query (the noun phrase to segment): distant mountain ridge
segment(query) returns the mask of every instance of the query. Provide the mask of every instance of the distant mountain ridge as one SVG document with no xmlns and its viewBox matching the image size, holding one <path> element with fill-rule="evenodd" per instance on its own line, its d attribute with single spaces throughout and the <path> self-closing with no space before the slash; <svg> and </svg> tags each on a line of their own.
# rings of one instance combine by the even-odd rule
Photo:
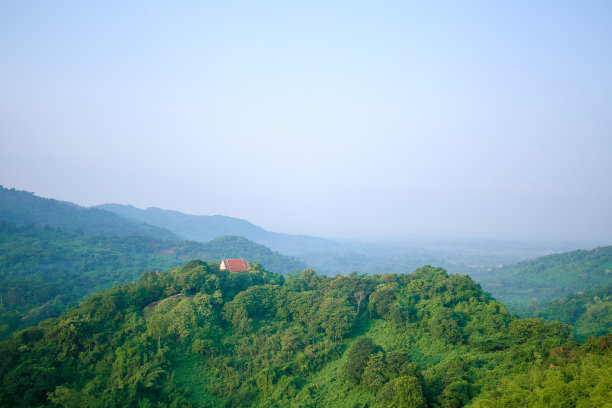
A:
<svg viewBox="0 0 612 408">
<path fill-rule="evenodd" d="M 237 218 L 219 215 L 190 215 L 175 211 L 151 207 L 144 210 L 130 205 L 114 204 L 104 204 L 97 207 L 114 213 L 129 220 L 143 222 L 167 229 L 187 239 L 205 242 L 226 235 L 233 235 L 242 236 L 250 240 L 267 246 L 282 253 L 297 254 L 312 251 L 325 250 L 339 246 L 336 242 L 328 239 L 303 235 L 294 235 L 268 231 L 245 220 Z"/>
<path fill-rule="evenodd" d="M 66 231 L 80 231 L 86 235 L 145 235 L 161 239 L 172 240 L 180 239 L 178 235 L 166 229 L 136 221 L 126 219 L 101 208 L 86 208 L 73 203 L 40 197 L 30 192 L 6 188 L 0 185 L 0 218 L 18 225 L 33 224 L 40 227 L 49 226 Z"/>
</svg>

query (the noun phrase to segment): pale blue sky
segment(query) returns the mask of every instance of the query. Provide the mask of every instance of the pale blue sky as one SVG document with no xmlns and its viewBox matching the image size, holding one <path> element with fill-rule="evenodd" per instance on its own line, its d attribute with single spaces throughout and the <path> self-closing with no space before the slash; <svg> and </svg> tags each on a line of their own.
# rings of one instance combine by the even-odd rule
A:
<svg viewBox="0 0 612 408">
<path fill-rule="evenodd" d="M 22 1 L 0 3 L 0 184 L 86 205 L 111 202 L 173 209 L 195 214 L 221 214 L 239 217 L 276 231 L 340 237 L 393 238 L 427 236 L 573 240 L 612 245 L 612 3 L 608 1 L 416 2 L 197 2 Z"/>
</svg>

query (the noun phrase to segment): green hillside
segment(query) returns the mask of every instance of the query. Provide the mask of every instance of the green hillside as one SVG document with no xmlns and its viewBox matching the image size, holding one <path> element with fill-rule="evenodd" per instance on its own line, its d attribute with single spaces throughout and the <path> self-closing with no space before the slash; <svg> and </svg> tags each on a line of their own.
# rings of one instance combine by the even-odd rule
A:
<svg viewBox="0 0 612 408">
<path fill-rule="evenodd" d="M 263 246 L 239 237 L 224 237 L 205 243 L 189 241 L 166 241 L 146 236 L 133 235 L 115 236 L 91 236 L 49 228 L 37 228 L 31 225 L 19 226 L 0 220 L 0 339 L 17 328 L 36 323 L 44 319 L 57 316 L 68 305 L 83 297 L 116 284 L 136 280 L 143 272 L 158 269 L 166 269 L 184 263 L 185 259 L 200 258 L 209 261 L 219 261 L 223 258 L 245 258 L 250 261 L 266 262 L 274 272 L 285 273 L 304 267 L 302 263 L 292 258 L 283 256 Z"/>
<path fill-rule="evenodd" d="M 114 204 L 106 204 L 96 207 L 112 212 L 129 220 L 146 223 L 167 229 L 187 239 L 198 241 L 208 241 L 221 236 L 230 235 L 242 236 L 250 240 L 267 246 L 282 253 L 299 254 L 311 251 L 326 250 L 339 246 L 336 242 L 322 238 L 300 235 L 285 234 L 268 231 L 249 222 L 238 218 L 218 215 L 208 216 L 199 216 L 186 214 L 175 211 L 152 208 L 144 210 L 128 205 Z"/>
<path fill-rule="evenodd" d="M 18 225 L 33 224 L 40 227 L 49 226 L 67 231 L 79 231 L 87 235 L 128 235 L 132 234 L 147 235 L 162 239 L 180 239 L 177 235 L 166 229 L 139 222 L 129 221 L 111 212 L 98 208 L 85 208 L 72 203 L 39 197 L 29 192 L 5 188 L 0 185 L 0 218 Z"/>
<path fill-rule="evenodd" d="M 16 334 L 12 339 L 0 343 L 0 407 L 80 406 L 197 407 L 404 407 L 535 407 L 606 406 L 612 399 L 612 337 L 603 337 L 580 346 L 572 340 L 571 328 L 563 324 L 535 319 L 514 319 L 501 304 L 482 291 L 479 285 L 466 276 L 448 275 L 443 269 L 426 266 L 411 274 L 323 277 L 310 270 L 284 278 L 258 267 L 247 273 L 228 273 L 200 261 L 191 261 L 182 267 L 158 274 L 146 273 L 137 281 L 93 295 L 58 319 L 52 319 Z"/>
<path fill-rule="evenodd" d="M 556 300 L 549 303 L 543 307 L 532 312 L 533 315 L 547 319 L 561 321 L 574 327 L 575 332 L 579 338 L 585 338 L 592 335 L 599 336 L 609 333 L 612 329 L 612 284 L 608 285 L 602 286 L 586 291 L 581 291 Z"/>
<path fill-rule="evenodd" d="M 513 309 L 519 311 L 525 311 L 529 309 L 575 292 L 588 290 L 597 286 L 612 283 L 612 245 L 588 250 L 580 250 L 564 253 L 545 256 L 501 268 L 493 271 L 489 274 L 479 276 L 478 282 L 496 298 L 503 302 Z"/>
</svg>

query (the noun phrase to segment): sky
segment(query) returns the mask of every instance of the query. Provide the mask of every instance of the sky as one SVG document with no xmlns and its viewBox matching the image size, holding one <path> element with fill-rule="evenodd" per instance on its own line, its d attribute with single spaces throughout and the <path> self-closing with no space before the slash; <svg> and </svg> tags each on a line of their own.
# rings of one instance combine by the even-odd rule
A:
<svg viewBox="0 0 612 408">
<path fill-rule="evenodd" d="M 612 245 L 612 1 L 421 1 L 201 2 L 37 1 L 1 2 L 0 6 L 0 181 L 2 185 L 88 206 L 113 202 L 145 208 L 151 206 L 204 215 L 222 214 L 242 218 L 274 231 L 342 238 L 400 239 L 420 236 L 439 237 L 577 241 Z"/>
</svg>

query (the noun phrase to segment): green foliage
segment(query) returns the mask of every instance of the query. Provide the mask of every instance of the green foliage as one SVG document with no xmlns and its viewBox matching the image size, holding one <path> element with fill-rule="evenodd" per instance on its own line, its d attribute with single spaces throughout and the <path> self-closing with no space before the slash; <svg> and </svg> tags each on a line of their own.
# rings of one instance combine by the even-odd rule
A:
<svg viewBox="0 0 612 408">
<path fill-rule="evenodd" d="M 328 337 L 331 337 L 335 341 L 340 340 L 352 330 L 356 313 L 354 307 L 350 306 L 348 298 L 342 297 L 325 297 L 322 302 L 317 313 L 317 317 L 320 326 Z"/>
<path fill-rule="evenodd" d="M 474 407 L 564 407 L 609 407 L 612 400 L 612 335 L 598 338 L 591 337 L 587 343 L 581 346 L 570 343 L 562 347 L 552 349 L 549 354 L 549 358 L 545 363 L 531 366 L 525 371 L 514 373 L 507 373 L 499 382 L 491 384 L 485 391 L 474 400 Z"/>
<path fill-rule="evenodd" d="M 130 221 L 111 212 L 98 208 L 85 208 L 72 203 L 39 197 L 29 192 L 5 188 L 0 185 L 0 219 L 2 219 L 21 226 L 30 224 L 41 227 L 46 226 L 87 235 L 141 235 L 153 237 L 160 239 L 173 240 L 180 239 L 177 235 L 165 229 L 140 222 Z"/>
<path fill-rule="evenodd" d="M 365 369 L 371 356 L 379 350 L 379 347 L 375 345 L 371 338 L 367 337 L 360 337 L 354 344 L 348 353 L 346 362 L 343 368 L 344 374 L 348 380 L 356 384 L 360 383 Z"/>
<path fill-rule="evenodd" d="M 432 334 L 437 338 L 441 338 L 445 339 L 451 343 L 457 344 L 463 341 L 463 336 L 458 322 L 452 310 L 444 307 L 440 307 L 435 309 L 428 321 L 428 326 Z"/>
<path fill-rule="evenodd" d="M 597 286 L 612 284 L 612 246 L 594 248 L 590 251 L 582 250 L 545 256 L 513 265 L 507 266 L 483 276 L 479 280 L 484 288 L 513 309 L 531 315 L 534 307 L 541 306 L 553 300 L 577 291 L 583 291 L 591 289 Z"/>
<path fill-rule="evenodd" d="M 369 357 L 363 371 L 361 379 L 364 386 L 370 390 L 375 391 L 381 388 L 386 383 L 388 379 L 385 374 L 386 368 L 384 352 L 380 351 Z"/>
<path fill-rule="evenodd" d="M 595 288 L 588 291 L 575 293 L 563 298 L 551 302 L 542 308 L 534 310 L 531 314 L 550 320 L 557 320 L 573 326 L 577 337 L 581 339 L 585 339 L 590 335 L 601 336 L 610 332 L 612 327 L 612 284 Z"/>
<path fill-rule="evenodd" d="M 216 261 L 228 257 L 242 257 L 269 263 L 275 272 L 286 273 L 303 264 L 291 258 L 285 257 L 266 248 L 239 237 L 225 237 L 206 243 L 199 243 L 187 241 L 167 241 L 139 235 L 115 236 L 85 236 L 81 234 L 31 226 L 19 226 L 0 220 L 0 339 L 7 338 L 13 331 L 52 317 L 56 317 L 70 305 L 90 294 L 110 287 L 115 284 L 133 281 L 145 271 L 167 269 L 184 263 L 184 257 L 199 257 L 208 261 Z M 196 293 L 196 289 L 202 285 L 218 286 L 217 278 L 201 268 L 210 268 L 202 262 L 199 269 L 177 277 L 173 284 L 174 289 L 188 296 Z M 262 270 L 246 275 L 253 279 L 270 273 Z M 277 282 L 280 277 L 273 275 Z"/>
<path fill-rule="evenodd" d="M 391 306 L 395 299 L 395 290 L 396 286 L 392 282 L 387 284 L 380 284 L 369 297 L 368 309 L 370 312 L 370 316 L 374 315 L 379 316 L 387 316 L 391 309 Z"/>
<path fill-rule="evenodd" d="M 94 294 L 59 317 L 18 332 L 0 345 L 0 407 L 84 406 L 337 407 L 382 407 L 543 406 L 604 406 L 611 398 L 612 337 L 591 338 L 583 345 L 573 342 L 570 327 L 558 322 L 512 318 L 504 306 L 490 297 L 468 277 L 448 274 L 443 269 L 426 266 L 411 274 L 362 276 L 324 277 L 309 269 L 284 278 L 256 265 L 247 273 L 220 272 L 217 265 L 195 260 L 167 272 L 143 274 L 138 281 Z M 359 300 L 355 293 L 364 292 L 361 301 L 373 312 L 356 314 Z"/>
<path fill-rule="evenodd" d="M 426 406 L 426 401 L 423 392 L 421 382 L 416 377 L 408 376 L 401 376 L 385 384 L 383 397 L 388 403 L 389 408 L 402 408 L 406 407 L 423 408 Z"/>
</svg>

